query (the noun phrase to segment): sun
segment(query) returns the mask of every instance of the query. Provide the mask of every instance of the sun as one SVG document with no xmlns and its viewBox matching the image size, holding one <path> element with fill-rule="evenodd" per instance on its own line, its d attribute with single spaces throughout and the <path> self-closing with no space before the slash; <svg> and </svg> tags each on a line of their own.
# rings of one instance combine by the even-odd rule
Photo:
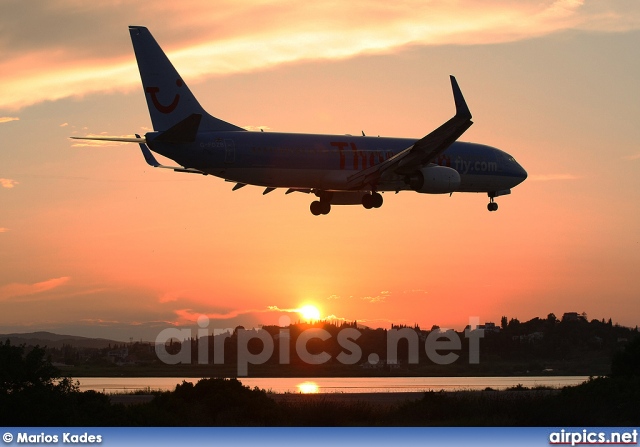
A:
<svg viewBox="0 0 640 447">
<path fill-rule="evenodd" d="M 305 305 L 299 309 L 298 308 L 298 312 L 306 321 L 316 321 L 320 320 L 320 312 L 316 306 L 312 305 Z"/>
</svg>

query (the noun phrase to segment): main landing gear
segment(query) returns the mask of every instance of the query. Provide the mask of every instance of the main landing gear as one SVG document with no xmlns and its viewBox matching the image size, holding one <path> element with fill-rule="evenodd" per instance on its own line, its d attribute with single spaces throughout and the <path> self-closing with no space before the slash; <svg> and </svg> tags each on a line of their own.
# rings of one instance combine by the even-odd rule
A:
<svg viewBox="0 0 640 447">
<path fill-rule="evenodd" d="M 362 204 L 365 209 L 378 208 L 382 206 L 383 202 L 383 198 L 381 194 L 375 192 L 371 194 L 367 194 L 362 197 Z"/>
<path fill-rule="evenodd" d="M 312 202 L 310 206 L 310 210 L 313 215 L 317 216 L 322 214 L 323 215 L 329 214 L 331 210 L 331 205 L 329 201 L 324 201 L 321 199 Z"/>
<path fill-rule="evenodd" d="M 316 191 L 315 193 L 319 200 L 317 200 L 311 203 L 310 208 L 311 213 L 316 216 L 329 214 L 331 210 L 331 200 L 333 197 L 333 193 L 325 191 Z"/>
<path fill-rule="evenodd" d="M 332 201 L 334 205 L 357 205 L 361 204 L 365 209 L 378 208 L 382 206 L 383 202 L 383 198 L 381 194 L 377 192 L 368 193 L 360 192 L 341 192 L 313 191 L 319 199 L 310 203 L 310 210 L 312 214 L 316 216 L 330 214 Z"/>
<path fill-rule="evenodd" d="M 490 202 L 487 206 L 487 208 L 490 212 L 497 211 L 498 209 L 498 204 L 494 202 L 494 198 L 492 197 L 490 198 Z"/>
</svg>

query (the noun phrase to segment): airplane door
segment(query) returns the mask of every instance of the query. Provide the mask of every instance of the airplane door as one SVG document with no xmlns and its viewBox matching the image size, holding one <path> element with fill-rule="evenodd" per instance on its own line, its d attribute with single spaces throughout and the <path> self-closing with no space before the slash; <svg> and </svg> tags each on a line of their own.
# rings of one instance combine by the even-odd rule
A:
<svg viewBox="0 0 640 447">
<path fill-rule="evenodd" d="M 235 161 L 235 148 L 234 141 L 230 139 L 226 139 L 224 140 L 225 146 L 225 163 L 230 164 L 234 163 Z"/>
</svg>

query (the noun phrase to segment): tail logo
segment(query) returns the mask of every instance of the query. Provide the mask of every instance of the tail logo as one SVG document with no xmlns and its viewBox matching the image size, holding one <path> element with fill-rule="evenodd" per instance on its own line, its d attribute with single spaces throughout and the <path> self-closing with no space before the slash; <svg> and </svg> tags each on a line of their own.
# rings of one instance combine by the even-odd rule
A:
<svg viewBox="0 0 640 447">
<path fill-rule="evenodd" d="M 166 114 L 173 112 L 176 108 L 178 104 L 180 99 L 180 95 L 176 94 L 172 102 L 168 105 L 163 105 L 157 97 L 157 93 L 160 91 L 159 87 L 147 87 L 146 92 L 150 94 L 151 99 L 156 109 L 160 112 Z M 176 85 L 180 88 L 183 84 L 183 82 L 179 77 L 176 81 Z"/>
</svg>

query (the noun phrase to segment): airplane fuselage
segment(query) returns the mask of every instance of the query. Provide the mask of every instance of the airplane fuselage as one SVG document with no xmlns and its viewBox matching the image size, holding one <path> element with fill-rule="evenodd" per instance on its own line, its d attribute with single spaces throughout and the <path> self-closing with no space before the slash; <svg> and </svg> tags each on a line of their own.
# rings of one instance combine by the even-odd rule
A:
<svg viewBox="0 0 640 447">
<path fill-rule="evenodd" d="M 193 168 L 230 181 L 268 187 L 333 191 L 345 190 L 346 181 L 351 175 L 389 159 L 415 143 L 418 139 L 358 136 L 251 132 L 225 132 L 199 133 L 195 142 L 188 144 L 182 143 L 154 142 L 154 137 L 160 134 L 154 132 L 146 135 L 148 145 L 152 150 L 165 156 L 188 168 Z M 500 149 L 476 143 L 455 142 L 432 162 L 455 169 L 460 174 L 461 182 L 457 192 L 489 192 L 511 189 L 526 178 L 526 173 L 513 157 Z M 410 189 L 402 176 L 391 175 L 375 187 L 379 191 L 397 191 Z"/>
</svg>

